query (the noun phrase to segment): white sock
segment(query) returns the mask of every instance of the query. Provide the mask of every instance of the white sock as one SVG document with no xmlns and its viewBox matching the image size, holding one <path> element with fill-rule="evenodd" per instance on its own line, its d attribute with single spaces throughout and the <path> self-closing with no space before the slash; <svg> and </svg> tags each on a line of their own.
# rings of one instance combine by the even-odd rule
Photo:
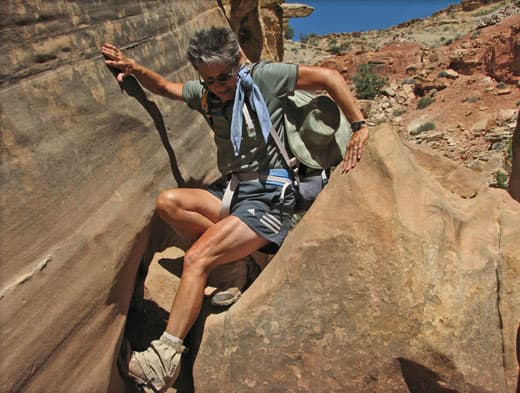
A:
<svg viewBox="0 0 520 393">
<path fill-rule="evenodd" d="M 183 340 L 171 334 L 166 331 L 164 331 L 162 336 L 166 338 L 168 340 L 173 342 L 177 344 L 183 344 Z"/>
</svg>

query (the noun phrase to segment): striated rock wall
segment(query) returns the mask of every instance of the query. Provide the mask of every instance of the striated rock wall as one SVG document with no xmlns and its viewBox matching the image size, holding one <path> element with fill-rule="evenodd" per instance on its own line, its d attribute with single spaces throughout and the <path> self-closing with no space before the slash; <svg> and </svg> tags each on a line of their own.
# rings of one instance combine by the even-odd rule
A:
<svg viewBox="0 0 520 393">
<path fill-rule="evenodd" d="M 0 392 L 116 392 L 121 388 L 114 365 L 138 265 L 147 245 L 155 198 L 159 190 L 185 183 L 200 183 L 216 177 L 212 138 L 202 117 L 186 109 L 184 104 L 146 95 L 133 78 L 128 78 L 121 89 L 100 56 L 100 47 L 106 41 L 125 47 L 128 55 L 170 78 L 180 80 L 197 76 L 184 57 L 187 40 L 195 30 L 213 24 L 228 25 L 217 2 L 206 0 L 157 2 L 151 1 L 107 2 L 87 1 L 45 2 L 8 0 L 2 3 L 0 21 L 1 73 L 0 77 L 2 180 L 0 267 L 0 315 L 2 334 L 0 342 Z"/>
<path fill-rule="evenodd" d="M 48 2 L 8 0 L 2 3 L 0 23 L 0 74 L 2 185 L 2 232 L 0 252 L 0 314 L 2 329 L 0 371 L 0 392 L 119 391 L 122 387 L 114 364 L 139 263 L 170 241 L 170 234 L 152 218 L 155 197 L 160 189 L 207 182 L 217 177 L 212 137 L 203 119 L 182 104 L 146 94 L 132 76 L 120 87 L 100 56 L 100 48 L 104 42 L 111 42 L 123 48 L 128 56 L 172 79 L 183 80 L 197 76 L 185 57 L 186 42 L 195 30 L 212 25 L 231 25 L 237 32 L 250 59 L 282 59 L 282 1 L 130 1 L 125 3 L 86 1 Z"/>
<path fill-rule="evenodd" d="M 520 303 L 520 247 L 520 205 L 504 190 L 486 188 L 477 176 L 427 149 L 404 145 L 391 127 L 384 126 L 373 130 L 362 161 L 355 171 L 344 177 L 336 171 L 327 187 L 296 229 L 290 233 L 283 247 L 252 286 L 228 312 L 208 317 L 194 369 L 194 378 L 197 392 L 370 392 L 515 392 L 518 373 L 515 344 Z"/>
</svg>

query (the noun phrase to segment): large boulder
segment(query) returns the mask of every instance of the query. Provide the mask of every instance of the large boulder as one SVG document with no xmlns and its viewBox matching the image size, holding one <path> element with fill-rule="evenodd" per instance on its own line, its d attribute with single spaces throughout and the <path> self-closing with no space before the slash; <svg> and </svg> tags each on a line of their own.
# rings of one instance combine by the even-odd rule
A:
<svg viewBox="0 0 520 393">
<path fill-rule="evenodd" d="M 300 223 L 289 235 L 282 248 L 253 285 L 228 312 L 208 317 L 194 368 L 196 392 L 383 392 L 514 392 L 518 371 L 515 354 L 515 343 L 520 305 L 520 205 L 503 190 L 489 188 L 476 175 L 429 151 L 403 144 L 395 132 L 386 125 L 373 132 L 359 166 L 347 176 L 336 171 L 327 187 Z"/>
</svg>

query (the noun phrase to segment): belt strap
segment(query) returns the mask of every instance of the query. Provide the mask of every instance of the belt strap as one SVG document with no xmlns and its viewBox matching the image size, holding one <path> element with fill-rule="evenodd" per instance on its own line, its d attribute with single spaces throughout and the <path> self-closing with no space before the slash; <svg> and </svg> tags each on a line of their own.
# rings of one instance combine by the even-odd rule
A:
<svg viewBox="0 0 520 393">
<path fill-rule="evenodd" d="M 233 173 L 228 183 L 225 191 L 223 196 L 220 208 L 220 220 L 228 216 L 230 212 L 230 208 L 233 197 L 237 187 L 240 181 L 239 174 Z"/>
</svg>

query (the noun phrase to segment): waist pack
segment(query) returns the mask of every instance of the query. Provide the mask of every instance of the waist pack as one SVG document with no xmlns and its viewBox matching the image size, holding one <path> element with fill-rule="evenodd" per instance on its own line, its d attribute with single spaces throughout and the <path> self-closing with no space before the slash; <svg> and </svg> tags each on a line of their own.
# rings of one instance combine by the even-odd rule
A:
<svg viewBox="0 0 520 393">
<path fill-rule="evenodd" d="M 284 103 L 284 118 L 286 134 L 289 147 L 293 157 L 289 157 L 280 139 L 275 137 L 276 132 L 272 131 L 273 138 L 285 161 L 288 166 L 296 169 L 295 178 L 297 185 L 297 203 L 296 210 L 307 210 L 327 183 L 330 169 L 341 162 L 345 154 L 347 145 L 352 133 L 348 121 L 336 104 L 329 96 L 321 95 L 315 95 L 307 91 L 296 90 L 293 96 L 286 97 Z"/>
</svg>

